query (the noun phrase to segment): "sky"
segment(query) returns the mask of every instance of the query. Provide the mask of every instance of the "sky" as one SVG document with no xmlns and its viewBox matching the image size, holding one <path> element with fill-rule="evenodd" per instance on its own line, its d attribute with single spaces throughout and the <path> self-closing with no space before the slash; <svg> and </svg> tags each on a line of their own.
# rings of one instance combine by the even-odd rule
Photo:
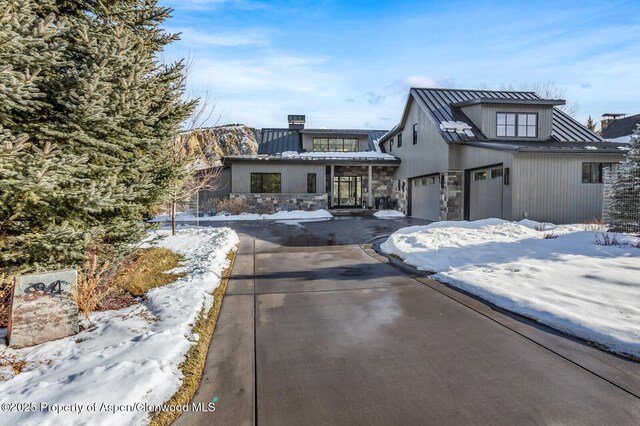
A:
<svg viewBox="0 0 640 426">
<path fill-rule="evenodd" d="M 184 58 L 188 61 L 187 96 L 207 99 L 207 120 L 202 125 L 241 123 L 253 127 L 287 127 L 287 114 L 305 114 L 308 128 L 343 128 L 390 129 L 399 121 L 410 87 L 435 87 L 473 89 L 527 88 L 537 84 L 551 83 L 562 93 L 569 104 L 577 107 L 576 119 L 584 123 L 589 115 L 598 121 L 602 113 L 640 114 L 640 1 L 539 0 L 533 1 L 313 1 L 207 0 L 160 0 L 160 4 L 175 9 L 165 25 L 167 31 L 181 34 L 181 39 L 166 48 L 162 59 L 168 62 Z"/>
</svg>

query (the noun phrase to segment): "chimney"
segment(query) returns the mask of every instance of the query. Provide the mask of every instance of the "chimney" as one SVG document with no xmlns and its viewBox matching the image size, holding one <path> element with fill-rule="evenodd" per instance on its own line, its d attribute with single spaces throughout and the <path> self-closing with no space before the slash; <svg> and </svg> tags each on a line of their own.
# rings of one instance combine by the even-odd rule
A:
<svg viewBox="0 0 640 426">
<path fill-rule="evenodd" d="M 601 131 L 605 130 L 613 121 L 617 120 L 626 116 L 626 113 L 606 113 L 601 116 Z"/>
<path fill-rule="evenodd" d="M 289 129 L 301 130 L 304 129 L 305 121 L 305 115 L 288 115 L 288 119 Z"/>
</svg>

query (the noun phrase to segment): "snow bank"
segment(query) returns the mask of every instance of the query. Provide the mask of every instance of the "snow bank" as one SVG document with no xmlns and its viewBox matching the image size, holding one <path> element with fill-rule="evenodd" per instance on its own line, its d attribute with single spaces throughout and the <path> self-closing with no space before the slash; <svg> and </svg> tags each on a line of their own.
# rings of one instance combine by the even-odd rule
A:
<svg viewBox="0 0 640 426">
<path fill-rule="evenodd" d="M 224 214 L 220 214 L 213 216 L 196 217 L 190 212 L 177 214 L 176 219 L 179 222 L 193 222 L 197 221 L 201 222 L 214 221 L 246 221 L 269 220 L 304 220 L 308 221 L 315 220 L 329 220 L 334 216 L 326 210 L 320 209 L 321 210 L 309 211 L 298 210 L 288 211 L 282 211 L 272 214 L 265 214 L 243 213 L 239 215 Z M 152 222 L 167 222 L 171 220 L 170 215 L 160 215 L 149 221 Z"/>
<path fill-rule="evenodd" d="M 374 216 L 380 218 L 393 218 L 402 217 L 406 216 L 401 212 L 396 210 L 380 210 L 376 212 L 375 211 Z"/>
<path fill-rule="evenodd" d="M 404 258 L 404 262 L 420 269 L 435 272 L 434 278 L 474 294 L 501 307 L 526 316 L 564 332 L 602 344 L 616 351 L 640 357 L 640 249 L 630 246 L 602 246 L 594 244 L 595 232 L 586 230 L 586 225 L 559 226 L 531 221 L 516 223 L 495 219 L 471 222 L 439 222 L 428 225 L 404 228 L 391 235 L 381 248 L 384 252 Z M 556 238 L 544 239 L 544 235 L 552 233 Z M 626 237 L 629 242 L 637 244 L 639 240 Z"/>
<path fill-rule="evenodd" d="M 238 236 L 228 228 L 182 229 L 178 235 L 161 240 L 158 245 L 175 251 L 185 256 L 187 262 L 179 269 L 188 273 L 186 277 L 166 286 L 150 290 L 142 303 L 122 310 L 92 314 L 92 320 L 97 326 L 96 330 L 29 348 L 9 351 L 28 361 L 27 370 L 5 382 L 0 382 L 0 403 L 77 404 L 74 412 L 57 414 L 53 412 L 2 412 L 3 424 L 39 425 L 78 424 L 147 424 L 149 418 L 145 409 L 138 411 L 100 412 L 101 405 L 142 404 L 156 405 L 163 403 L 179 389 L 182 378 L 178 368 L 186 353 L 198 336 L 191 333 L 192 326 L 202 307 L 209 308 L 213 305 L 212 293 L 220 283 L 222 271 L 228 267 L 227 253 L 238 244 Z M 87 407 L 97 402 L 97 411 L 88 412 Z M 167 231 L 157 231 L 162 235 L 168 235 Z M 7 349 L 0 343 L 0 351 Z"/>
</svg>

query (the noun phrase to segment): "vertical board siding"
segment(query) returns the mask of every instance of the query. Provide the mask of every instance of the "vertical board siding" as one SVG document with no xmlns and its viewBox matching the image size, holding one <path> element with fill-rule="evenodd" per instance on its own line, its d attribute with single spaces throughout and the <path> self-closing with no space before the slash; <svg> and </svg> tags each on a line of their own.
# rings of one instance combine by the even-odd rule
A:
<svg viewBox="0 0 640 426">
<path fill-rule="evenodd" d="M 602 218 L 603 184 L 582 183 L 582 162 L 618 162 L 624 159 L 622 155 L 523 154 L 515 155 L 512 176 L 512 181 L 514 194 L 513 201 L 513 220 L 519 220 L 524 218 L 524 211 L 529 219 L 560 224 L 565 223 L 579 223 Z"/>
<path fill-rule="evenodd" d="M 518 138 L 510 137 L 504 139 L 517 140 L 521 139 L 525 140 L 538 139 L 545 140 L 551 137 L 552 120 L 553 110 L 551 107 L 531 107 L 508 105 L 484 105 L 482 108 L 482 119 L 480 128 L 487 138 L 492 139 L 497 138 L 497 129 L 496 125 L 498 112 L 531 113 L 538 113 L 538 138 Z"/>
<path fill-rule="evenodd" d="M 385 141 L 385 149 L 389 153 L 401 159 L 401 163 L 394 177 L 398 179 L 405 179 L 444 171 L 448 162 L 448 145 L 441 136 L 438 123 L 434 122 L 414 100 L 411 105 L 403 131 L 403 147 L 397 148 L 397 136 L 394 137 L 394 150 L 389 152 L 389 141 Z M 418 143 L 413 146 L 413 126 L 416 122 L 418 126 Z"/>
<path fill-rule="evenodd" d="M 326 166 L 322 164 L 301 164 L 261 162 L 237 162 L 233 164 L 231 192 L 236 193 L 251 193 L 251 173 L 281 173 L 281 187 L 282 193 L 306 193 L 307 189 L 307 173 L 316 173 L 316 189 L 317 193 L 325 193 L 326 189 L 322 183 L 326 182 Z"/>
</svg>

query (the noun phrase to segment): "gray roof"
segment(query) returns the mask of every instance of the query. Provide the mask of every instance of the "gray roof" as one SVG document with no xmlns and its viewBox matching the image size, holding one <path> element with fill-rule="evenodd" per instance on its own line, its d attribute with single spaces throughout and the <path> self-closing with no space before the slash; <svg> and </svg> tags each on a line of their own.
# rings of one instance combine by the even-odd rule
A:
<svg viewBox="0 0 640 426">
<path fill-rule="evenodd" d="M 460 107 L 481 104 L 497 104 L 520 105 L 551 106 L 562 105 L 566 103 L 564 100 L 554 99 L 512 99 L 492 98 L 482 97 L 454 103 L 451 104 L 452 107 Z"/>
<path fill-rule="evenodd" d="M 412 96 L 433 118 L 438 123 L 445 121 L 461 121 L 471 124 L 473 137 L 462 133 L 440 131 L 446 142 L 482 141 L 487 141 L 486 137 L 456 105 L 477 99 L 487 100 L 491 99 L 512 101 L 513 100 L 526 102 L 539 101 L 543 99 L 533 92 L 448 89 L 420 88 L 411 88 L 410 93 L 410 100 Z M 603 139 L 557 108 L 553 108 L 552 139 L 559 142 L 599 142 Z"/>
<path fill-rule="evenodd" d="M 285 128 L 287 129 L 262 129 L 260 141 L 258 149 L 258 154 L 265 154 L 280 153 L 288 151 L 302 151 L 302 142 L 299 130 Z"/>
<path fill-rule="evenodd" d="M 479 141 L 457 142 L 460 144 L 504 151 L 529 152 L 565 153 L 590 154 L 611 154 L 624 155 L 629 149 L 629 145 L 624 143 L 604 142 L 570 142 L 548 141 L 488 141 Z"/>
<path fill-rule="evenodd" d="M 608 125 L 603 131 L 603 138 L 610 139 L 631 135 L 635 130 L 637 125 L 640 124 L 640 113 L 635 115 L 631 116 L 620 119 L 615 120 Z"/>
<path fill-rule="evenodd" d="M 388 131 L 384 130 L 352 129 L 301 129 L 275 128 L 269 128 L 267 129 L 262 129 L 258 151 L 259 154 L 276 154 L 288 151 L 302 151 L 302 141 L 301 134 L 305 133 L 324 134 L 367 135 L 368 139 L 368 151 L 377 151 L 374 142 L 383 136 Z"/>
</svg>

